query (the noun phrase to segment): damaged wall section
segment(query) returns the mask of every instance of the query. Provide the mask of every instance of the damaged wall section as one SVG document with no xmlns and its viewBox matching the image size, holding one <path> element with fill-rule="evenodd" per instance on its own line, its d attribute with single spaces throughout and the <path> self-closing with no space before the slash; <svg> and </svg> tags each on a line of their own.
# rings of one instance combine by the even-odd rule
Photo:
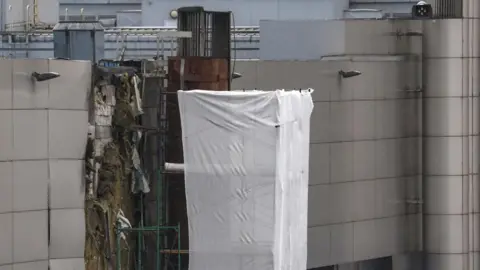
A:
<svg viewBox="0 0 480 270">
<path fill-rule="evenodd" d="M 166 196 L 161 169 L 164 159 L 166 137 L 165 132 L 166 122 L 164 117 L 166 108 L 165 84 L 165 60 L 119 61 L 111 61 L 105 60 L 95 68 L 94 74 L 89 137 L 85 159 L 87 184 L 86 200 L 87 240 L 85 251 L 87 264 L 87 269 L 163 269 L 163 266 L 176 266 L 181 264 L 180 257 L 172 254 L 179 254 L 180 245 L 176 244 L 180 241 L 178 224 L 168 225 L 165 206 Z M 167 238 L 172 238 L 173 246 L 168 243 Z"/>
<path fill-rule="evenodd" d="M 141 165 L 140 155 L 137 150 L 141 142 L 143 133 L 136 123 L 137 117 L 143 114 L 141 103 L 141 94 L 139 89 L 140 79 L 135 73 L 135 68 L 127 67 L 114 67 L 110 68 L 98 67 L 95 71 L 92 98 L 93 104 L 89 132 L 89 139 L 85 158 L 87 182 L 86 209 L 87 230 L 85 251 L 86 261 L 86 269 L 130 269 L 134 262 L 138 260 L 136 254 L 135 235 L 125 232 L 120 233 L 118 242 L 116 241 L 118 229 L 139 226 L 135 221 L 141 222 L 141 217 L 136 217 L 136 213 L 141 212 L 141 205 L 137 205 L 136 194 L 149 192 L 149 186 Z"/>
<path fill-rule="evenodd" d="M 88 127 L 87 94 L 90 88 L 91 78 L 91 63 L 86 61 L 41 60 L 23 59 L 12 60 L 0 59 L 0 227 L 0 270 L 20 269 L 31 270 L 45 270 L 84 269 L 84 244 L 85 238 L 83 160 Z M 58 72 L 61 76 L 50 81 L 34 82 L 31 78 L 32 72 Z"/>
</svg>

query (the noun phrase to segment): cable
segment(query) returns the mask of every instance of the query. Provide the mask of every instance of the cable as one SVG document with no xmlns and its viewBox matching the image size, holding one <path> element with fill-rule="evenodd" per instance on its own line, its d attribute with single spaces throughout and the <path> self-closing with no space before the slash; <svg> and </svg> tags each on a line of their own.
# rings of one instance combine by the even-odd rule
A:
<svg viewBox="0 0 480 270">
<path fill-rule="evenodd" d="M 233 80 L 233 75 L 235 72 L 236 54 L 236 45 L 235 28 L 236 30 L 235 23 L 235 19 L 233 11 L 232 14 L 232 25 L 234 30 L 233 33 L 234 56 L 233 61 L 231 74 L 230 79 L 230 86 Z"/>
</svg>

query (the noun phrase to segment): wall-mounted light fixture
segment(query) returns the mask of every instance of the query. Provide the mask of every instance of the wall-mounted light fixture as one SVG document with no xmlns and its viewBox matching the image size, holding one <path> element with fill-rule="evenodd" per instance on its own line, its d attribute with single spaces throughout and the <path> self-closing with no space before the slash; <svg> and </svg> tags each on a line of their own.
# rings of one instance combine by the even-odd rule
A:
<svg viewBox="0 0 480 270">
<path fill-rule="evenodd" d="M 243 77 L 242 76 L 242 74 L 237 72 L 233 72 L 232 75 L 232 79 L 235 79 Z"/>
<path fill-rule="evenodd" d="M 178 15 L 178 11 L 175 9 L 173 10 L 171 10 L 169 14 L 171 19 L 177 19 Z"/>
<path fill-rule="evenodd" d="M 341 77 L 344 78 L 349 78 L 357 76 L 362 74 L 361 72 L 356 70 L 348 71 L 341 70 L 338 72 Z"/>
<path fill-rule="evenodd" d="M 51 72 L 41 73 L 33 72 L 31 75 L 32 80 L 38 82 L 40 82 L 50 80 L 56 78 L 60 76 L 60 74 L 56 72 Z"/>
</svg>

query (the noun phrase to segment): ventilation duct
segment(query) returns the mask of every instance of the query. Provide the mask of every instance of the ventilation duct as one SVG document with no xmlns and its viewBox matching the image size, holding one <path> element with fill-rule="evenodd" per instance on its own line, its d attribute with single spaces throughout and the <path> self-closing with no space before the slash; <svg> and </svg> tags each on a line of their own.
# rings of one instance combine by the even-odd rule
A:
<svg viewBox="0 0 480 270">
<path fill-rule="evenodd" d="M 104 28 L 99 22 L 93 21 L 69 21 L 58 23 L 53 30 L 54 42 L 54 57 L 59 58 L 75 60 L 88 60 L 95 62 L 104 58 Z"/>
</svg>

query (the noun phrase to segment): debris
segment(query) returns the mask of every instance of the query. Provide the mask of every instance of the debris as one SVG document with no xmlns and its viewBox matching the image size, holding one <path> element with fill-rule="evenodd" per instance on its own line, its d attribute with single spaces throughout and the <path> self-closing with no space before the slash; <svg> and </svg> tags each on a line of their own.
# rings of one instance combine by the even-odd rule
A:
<svg viewBox="0 0 480 270">
<path fill-rule="evenodd" d="M 135 116 L 138 116 L 144 113 L 142 109 L 142 101 L 138 87 L 139 81 L 140 79 L 136 75 L 132 77 L 132 83 L 134 87 L 134 95 L 132 108 Z"/>
<path fill-rule="evenodd" d="M 141 167 L 141 163 L 140 156 L 137 149 L 139 146 L 140 141 L 142 137 L 142 133 L 139 131 L 133 132 L 132 140 L 134 144 L 132 156 L 133 171 L 132 176 L 132 185 L 131 189 L 132 193 L 139 193 L 137 192 L 149 193 L 150 191 L 149 184 L 146 177 L 145 173 Z"/>
<path fill-rule="evenodd" d="M 136 88 L 135 84 L 140 80 L 131 70 L 123 68 L 105 68 L 95 70 L 96 81 L 93 90 L 92 122 L 89 128 L 89 140 L 87 146 L 85 178 L 87 183 L 86 192 L 86 218 L 87 228 L 85 254 L 87 270 L 106 269 L 115 269 L 115 256 L 121 251 L 121 265 L 116 269 L 131 269 L 131 255 L 129 249 L 133 240 L 126 233 L 121 236 L 123 240 L 121 247 L 117 248 L 114 240 L 117 226 L 125 227 L 132 227 L 130 220 L 133 220 L 134 198 L 131 193 L 133 186 L 144 186 L 139 189 L 144 192 L 149 192 L 148 182 L 143 173 L 139 155 L 136 148 L 143 135 L 132 127 L 136 125 L 136 117 L 143 112 L 137 103 L 141 101 L 140 93 Z M 134 181 L 141 184 L 134 185 Z"/>
<path fill-rule="evenodd" d="M 132 226 L 130 223 L 130 222 L 125 216 L 122 210 L 120 208 L 119 210 L 116 217 L 117 219 L 117 224 L 119 224 L 120 228 L 132 228 Z M 122 232 L 121 231 L 120 236 L 124 241 L 126 241 L 126 237 L 124 232 Z"/>
</svg>

